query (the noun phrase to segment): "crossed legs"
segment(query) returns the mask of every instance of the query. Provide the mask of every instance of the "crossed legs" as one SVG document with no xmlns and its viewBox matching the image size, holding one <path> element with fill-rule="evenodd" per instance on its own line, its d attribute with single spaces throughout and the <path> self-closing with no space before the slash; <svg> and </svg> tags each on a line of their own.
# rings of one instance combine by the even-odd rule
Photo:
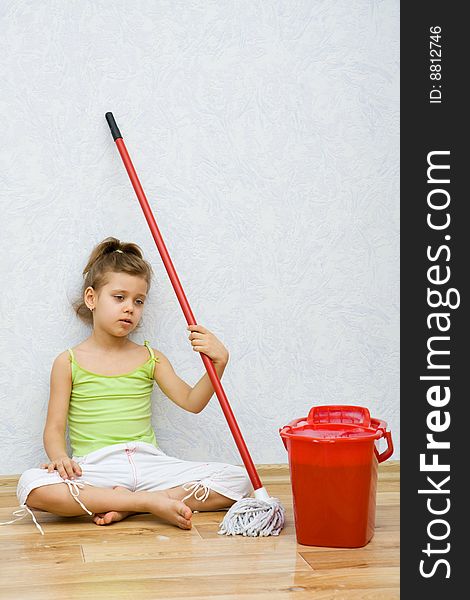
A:
<svg viewBox="0 0 470 600">
<path fill-rule="evenodd" d="M 210 490 L 209 496 L 203 501 L 197 499 L 193 496 L 184 500 L 184 504 L 190 507 L 191 511 L 213 511 L 230 507 L 235 501 L 212 490 Z M 132 511 L 109 511 L 95 514 L 93 518 L 94 522 L 99 525 L 106 525 L 123 519 L 133 514 L 140 514 Z M 170 498 L 181 502 L 189 493 L 181 486 L 177 486 L 164 491 Z M 122 489 L 129 493 L 134 493 L 124 488 L 117 488 Z"/>
<path fill-rule="evenodd" d="M 183 502 L 182 498 L 188 495 L 188 491 L 179 486 L 165 490 L 153 492 L 142 491 L 133 492 L 123 487 L 117 486 L 113 489 L 97 487 L 85 484 L 80 490 L 79 494 L 81 502 L 94 514 L 95 524 L 104 525 L 137 513 L 151 513 L 162 518 L 166 521 L 183 529 L 191 529 L 192 510 L 203 511 L 210 511 L 230 507 L 235 501 L 211 490 L 205 501 L 198 500 L 192 496 Z M 27 503 L 30 508 L 47 511 L 60 516 L 80 516 L 86 513 L 78 502 L 73 498 L 66 484 L 59 483 L 37 487 L 28 494 Z"/>
</svg>

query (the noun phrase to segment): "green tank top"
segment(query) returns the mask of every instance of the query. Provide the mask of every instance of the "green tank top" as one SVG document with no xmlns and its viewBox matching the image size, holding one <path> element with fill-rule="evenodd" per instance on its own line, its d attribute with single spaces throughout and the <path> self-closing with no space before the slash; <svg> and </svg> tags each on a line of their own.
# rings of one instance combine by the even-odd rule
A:
<svg viewBox="0 0 470 600">
<path fill-rule="evenodd" d="M 74 457 L 80 457 L 105 446 L 130 441 L 143 441 L 158 447 L 151 423 L 151 396 L 154 384 L 153 376 L 155 365 L 159 360 L 155 355 L 147 340 L 143 341 L 151 356 L 145 363 L 130 373 L 114 376 L 99 375 L 86 370 L 79 366 L 75 359 L 72 349 L 68 348 L 72 374 L 72 387 L 68 412 L 69 437 Z"/>
</svg>

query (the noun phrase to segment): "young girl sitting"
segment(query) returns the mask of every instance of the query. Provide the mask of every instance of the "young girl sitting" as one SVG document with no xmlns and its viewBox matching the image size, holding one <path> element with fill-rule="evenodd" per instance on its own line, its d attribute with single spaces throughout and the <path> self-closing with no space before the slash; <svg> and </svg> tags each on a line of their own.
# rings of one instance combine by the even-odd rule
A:
<svg viewBox="0 0 470 600">
<path fill-rule="evenodd" d="M 39 530 L 44 534 L 31 508 L 63 516 L 91 515 L 96 525 L 106 525 L 137 513 L 151 513 L 182 529 L 191 529 L 192 511 L 211 511 L 227 509 L 236 501 L 251 494 L 253 488 L 244 467 L 216 462 L 191 462 L 168 456 L 158 446 L 151 423 L 151 398 L 154 380 L 166 396 L 184 410 L 197 414 L 207 405 L 214 392 L 209 376 L 205 374 L 193 388 L 177 376 L 166 356 L 145 340 L 143 346 L 129 340 L 129 335 L 139 326 L 151 281 L 152 269 L 137 245 L 108 237 L 94 248 L 84 270 L 83 297 L 74 306 L 78 316 L 92 325 L 92 334 L 79 344 L 58 355 L 53 362 L 50 381 L 50 397 L 43 439 L 49 462 L 23 472 L 16 487 L 21 509 L 13 513 L 22 519 L 29 512 Z M 202 352 L 210 358 L 221 378 L 229 358 L 228 351 L 215 335 L 200 325 L 188 326 L 193 351 Z M 66 424 L 67 420 L 73 457 L 68 457 L 66 449 Z"/>
</svg>

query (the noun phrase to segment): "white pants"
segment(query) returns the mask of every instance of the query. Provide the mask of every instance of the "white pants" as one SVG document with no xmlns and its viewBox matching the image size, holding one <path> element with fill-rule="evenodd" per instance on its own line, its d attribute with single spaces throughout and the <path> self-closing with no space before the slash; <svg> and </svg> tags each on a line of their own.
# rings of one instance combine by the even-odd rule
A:
<svg viewBox="0 0 470 600">
<path fill-rule="evenodd" d="M 185 489 L 191 492 L 184 499 L 194 494 L 195 499 L 204 501 L 208 496 L 211 489 L 227 497 L 236 501 L 248 496 L 253 492 L 253 487 L 244 467 L 218 462 L 198 462 L 186 461 L 166 455 L 162 450 L 146 442 L 137 441 L 110 445 L 92 452 L 82 457 L 71 457 L 81 467 L 82 475 L 72 480 L 62 478 L 56 470 L 52 472 L 39 468 L 31 468 L 22 473 L 17 486 L 17 495 L 21 508 L 30 512 L 38 529 L 43 533 L 32 512 L 26 504 L 27 497 L 32 490 L 38 487 L 51 484 L 63 483 L 67 484 L 72 495 L 88 514 L 92 514 L 79 499 L 79 488 L 83 488 L 85 484 L 107 488 L 112 488 L 118 485 L 133 491 L 151 491 L 164 490 L 184 484 Z M 27 515 L 25 511 L 20 518 Z"/>
</svg>

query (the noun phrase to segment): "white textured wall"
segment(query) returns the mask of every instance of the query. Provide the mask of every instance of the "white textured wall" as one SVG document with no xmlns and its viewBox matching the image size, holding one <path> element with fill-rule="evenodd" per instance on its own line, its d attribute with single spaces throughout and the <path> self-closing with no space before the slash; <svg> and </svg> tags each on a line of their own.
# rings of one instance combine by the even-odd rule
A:
<svg viewBox="0 0 470 600">
<path fill-rule="evenodd" d="M 89 330 L 76 319 L 69 302 L 79 290 L 82 269 L 93 246 L 109 235 L 140 244 L 157 273 L 137 343 L 147 338 L 170 358 L 178 374 L 192 385 L 205 373 L 201 358 L 191 349 L 183 316 L 106 123 L 104 112 L 113 111 L 196 318 L 220 337 L 232 355 L 222 382 L 255 463 L 285 463 L 288 459 L 277 429 L 295 418 L 305 416 L 313 404 L 361 404 L 389 423 L 399 452 L 399 0 L 189 1 L 20 1 L 4 0 L 0 5 L 0 113 L 2 142 L 0 146 L 1 259 L 0 474 L 17 473 L 44 460 L 42 433 L 46 414 L 51 363 L 57 354 L 88 336 Z M 154 426 L 163 450 L 185 459 L 241 462 L 216 397 L 199 416 L 183 412 L 154 387 Z"/>
</svg>

